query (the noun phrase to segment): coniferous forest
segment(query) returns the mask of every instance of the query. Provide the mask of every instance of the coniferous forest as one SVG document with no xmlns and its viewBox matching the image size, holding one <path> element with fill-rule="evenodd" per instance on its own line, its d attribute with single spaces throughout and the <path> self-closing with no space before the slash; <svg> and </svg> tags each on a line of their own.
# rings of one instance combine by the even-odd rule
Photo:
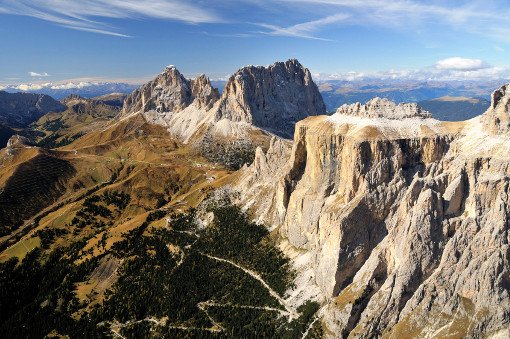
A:
<svg viewBox="0 0 510 339">
<path fill-rule="evenodd" d="M 245 214 L 236 207 L 229 205 L 210 208 L 215 220 L 206 227 L 200 225 L 193 210 L 183 214 L 170 216 L 169 226 L 165 228 L 149 227 L 152 221 L 166 217 L 166 213 L 160 210 L 152 212 L 141 225 L 128 233 L 101 256 L 83 260 L 84 241 L 77 242 L 66 248 L 53 251 L 48 255 L 38 248 L 29 253 L 21 262 L 12 259 L 0 265 L 0 332 L 7 338 L 31 338 L 66 335 L 72 338 L 90 338 L 120 336 L 128 338 L 149 337 L 294 337 L 303 334 L 309 326 L 308 337 L 320 335 L 319 326 L 311 326 L 319 304 L 308 302 L 292 312 L 282 301 L 285 293 L 291 286 L 294 275 L 288 259 L 274 246 L 265 227 L 250 222 Z M 85 280 L 104 262 L 109 260 L 121 260 L 117 280 L 105 293 L 104 300 L 91 306 L 77 298 L 76 286 Z M 106 202 L 122 208 L 126 198 L 122 196 L 104 196 Z M 92 211 L 99 210 L 92 199 L 86 207 Z M 43 244 L 51 243 L 54 235 L 45 235 Z"/>
</svg>

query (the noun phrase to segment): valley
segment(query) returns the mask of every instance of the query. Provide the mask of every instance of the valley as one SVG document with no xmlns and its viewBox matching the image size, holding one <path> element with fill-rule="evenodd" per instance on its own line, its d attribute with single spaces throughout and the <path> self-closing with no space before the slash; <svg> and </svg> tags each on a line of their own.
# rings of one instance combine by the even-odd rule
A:
<svg viewBox="0 0 510 339">
<path fill-rule="evenodd" d="M 204 74 L 188 80 L 173 66 L 168 66 L 153 79 L 126 96 L 115 94 L 88 99 L 74 94 L 58 102 L 59 109 L 31 117 L 23 126 L 15 127 L 0 155 L 0 332 L 7 337 L 213 337 L 338 338 L 477 337 L 495 335 L 508 328 L 508 205 L 510 93 L 507 84 L 494 92 L 485 112 L 469 120 L 443 121 L 416 103 L 395 103 L 382 97 L 341 106 L 331 115 L 309 70 L 293 59 L 266 66 L 245 66 L 233 74 L 220 92 Z M 466 98 L 446 97 L 439 101 L 486 105 Z"/>
</svg>

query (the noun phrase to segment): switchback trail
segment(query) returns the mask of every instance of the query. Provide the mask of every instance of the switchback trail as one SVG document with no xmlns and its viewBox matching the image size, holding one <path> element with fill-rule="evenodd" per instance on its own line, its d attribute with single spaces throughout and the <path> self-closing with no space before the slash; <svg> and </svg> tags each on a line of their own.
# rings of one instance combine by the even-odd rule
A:
<svg viewBox="0 0 510 339">
<path fill-rule="evenodd" d="M 211 259 L 222 262 L 227 263 L 243 271 L 252 277 L 257 280 L 267 289 L 271 296 L 275 298 L 285 309 L 288 315 L 289 322 L 299 317 L 298 313 L 289 305 L 285 299 L 284 299 L 265 282 L 259 274 L 246 268 L 239 265 L 234 262 L 230 261 L 230 260 L 217 257 L 203 253 L 201 254 Z"/>
</svg>

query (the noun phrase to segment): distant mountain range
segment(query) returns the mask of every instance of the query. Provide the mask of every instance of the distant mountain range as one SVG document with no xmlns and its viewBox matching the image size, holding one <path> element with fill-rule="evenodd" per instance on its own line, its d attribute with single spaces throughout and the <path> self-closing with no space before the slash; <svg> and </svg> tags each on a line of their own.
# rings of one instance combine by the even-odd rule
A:
<svg viewBox="0 0 510 339">
<path fill-rule="evenodd" d="M 442 81 L 434 81 L 386 80 L 369 79 L 357 81 L 333 80 L 320 80 L 316 82 L 323 98 L 328 112 L 332 113 L 343 104 L 349 104 L 357 102 L 366 102 L 375 97 L 386 98 L 398 103 L 407 102 L 413 102 L 418 103 L 431 112 L 437 118 L 441 120 L 464 120 L 480 114 L 486 110 L 490 97 L 490 92 L 502 85 L 500 80 L 482 82 L 478 81 L 465 82 L 453 81 L 448 82 Z M 110 82 L 97 83 L 93 82 L 71 82 L 60 84 L 49 83 L 41 84 L 28 84 L 0 86 L 0 90 L 11 93 L 24 92 L 49 95 L 58 100 L 74 94 L 86 98 L 91 98 L 106 95 L 113 93 L 126 94 L 131 93 L 140 86 L 133 84 Z M 217 88 L 220 94 L 224 91 L 227 80 L 211 80 L 212 87 Z M 476 98 L 477 103 L 469 102 L 465 100 L 438 100 L 443 97 Z"/>
<path fill-rule="evenodd" d="M 490 101 L 483 98 L 454 97 L 449 96 L 442 97 L 430 100 L 426 100 L 418 102 L 419 106 L 432 113 L 432 114 L 436 119 L 444 121 L 460 121 L 470 119 L 483 113 L 490 107 Z"/>
<path fill-rule="evenodd" d="M 467 82 L 453 81 L 449 82 L 427 81 L 375 80 L 373 79 L 369 81 L 346 81 L 340 80 L 322 81 L 318 81 L 319 89 L 323 97 L 328 111 L 333 112 L 340 106 L 345 103 L 366 102 L 375 97 L 386 98 L 398 103 L 407 102 L 421 102 L 447 96 L 456 97 L 481 98 L 486 100 L 490 100 L 490 94 L 497 88 L 504 84 L 499 80 L 483 82 L 477 81 Z"/>
<path fill-rule="evenodd" d="M 91 98 L 113 93 L 128 94 L 140 86 L 138 85 L 123 83 L 106 82 L 102 83 L 86 82 L 68 82 L 70 83 L 58 84 L 51 83 L 39 84 L 28 84 L 14 85 L 0 86 L 0 90 L 11 93 L 22 92 L 26 92 L 38 94 L 44 94 L 49 95 L 58 100 L 74 94 L 87 98 Z"/>
<path fill-rule="evenodd" d="M 48 95 L 27 93 L 8 93 L 0 90 L 0 124 L 15 127 L 25 127 L 45 114 L 52 111 L 57 112 L 65 110 L 65 106 Z"/>
</svg>

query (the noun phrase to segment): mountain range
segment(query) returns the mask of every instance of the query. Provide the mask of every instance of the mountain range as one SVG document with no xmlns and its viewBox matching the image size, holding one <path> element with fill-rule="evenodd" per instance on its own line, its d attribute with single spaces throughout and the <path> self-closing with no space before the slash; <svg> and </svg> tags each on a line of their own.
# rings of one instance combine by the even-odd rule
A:
<svg viewBox="0 0 510 339">
<path fill-rule="evenodd" d="M 140 86 L 131 84 L 114 82 L 93 82 L 82 81 L 78 82 L 50 83 L 42 83 L 11 85 L 0 86 L 0 91 L 11 93 L 15 93 L 22 92 L 26 93 L 43 94 L 48 95 L 58 100 L 60 100 L 70 95 L 79 95 L 83 97 L 90 98 L 115 93 L 128 94 Z"/>
<path fill-rule="evenodd" d="M 467 88 L 452 94 L 439 90 L 433 95 L 449 96 L 423 104 L 395 102 L 382 95 L 363 102 L 340 102 L 331 114 L 323 93 L 339 92 L 314 83 L 310 71 L 294 59 L 266 66 L 245 66 L 233 74 L 220 92 L 205 74 L 189 80 L 174 66 L 167 66 L 157 77 L 129 93 L 89 98 L 73 95 L 56 102 L 53 110 L 38 113 L 17 127 L 0 153 L 0 331 L 7 337 L 289 337 L 318 338 L 505 337 L 510 335 L 510 273 L 508 240 L 510 155 L 510 84 L 499 87 L 486 104 L 482 99 L 458 98 Z M 463 117 L 480 113 L 484 105 L 484 112 L 466 121 L 440 121 L 438 116 Z M 4 102 L 16 102 L 11 93 Z"/>
<path fill-rule="evenodd" d="M 441 111 L 434 111 L 434 102 L 428 107 L 433 114 L 441 114 L 437 117 L 442 120 L 455 121 L 466 120 L 480 114 L 487 108 L 491 92 L 500 85 L 500 81 L 427 81 L 392 79 L 383 80 L 372 78 L 360 80 L 317 80 L 317 85 L 322 96 L 328 112 L 333 113 L 337 108 L 346 103 L 365 102 L 375 97 L 387 98 L 398 103 L 407 102 L 416 102 L 426 105 L 428 101 L 446 97 L 455 97 L 472 99 L 480 101 L 480 105 L 474 105 L 473 110 L 460 101 L 449 100 L 448 107 L 441 107 Z M 105 83 L 87 82 L 68 82 L 62 83 L 27 84 L 0 86 L 0 90 L 11 93 L 24 92 L 49 95 L 59 100 L 73 94 L 88 98 L 115 93 L 129 94 L 140 86 L 130 84 L 109 82 Z M 211 85 L 222 93 L 227 82 L 226 80 L 211 80 Z M 442 114 L 446 112 L 452 114 Z"/>
</svg>

